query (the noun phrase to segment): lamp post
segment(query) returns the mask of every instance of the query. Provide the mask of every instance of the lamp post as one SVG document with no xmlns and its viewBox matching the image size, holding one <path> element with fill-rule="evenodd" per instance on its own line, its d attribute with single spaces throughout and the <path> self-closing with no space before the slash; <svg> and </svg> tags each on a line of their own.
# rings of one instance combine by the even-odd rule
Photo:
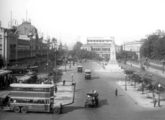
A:
<svg viewBox="0 0 165 120">
<path fill-rule="evenodd" d="M 58 39 L 54 38 L 52 40 L 52 46 L 54 51 L 53 51 L 55 54 L 55 60 L 54 58 L 55 62 L 54 60 L 55 64 L 54 62 L 55 72 L 55 79 L 57 82 L 57 40 Z"/>
<path fill-rule="evenodd" d="M 158 87 L 158 105 L 160 108 L 160 92 L 161 84 L 159 82 Z"/>
<path fill-rule="evenodd" d="M 163 67 L 162 71 L 164 74 L 165 68 L 165 60 L 162 61 L 163 66 L 161 67 Z"/>
<path fill-rule="evenodd" d="M 55 79 L 57 82 L 57 58 L 56 51 L 56 47 L 55 49 Z"/>
<path fill-rule="evenodd" d="M 72 78 L 72 84 L 73 82 L 73 72 L 71 76 Z"/>
<path fill-rule="evenodd" d="M 67 59 L 66 56 L 64 62 L 65 60 L 65 72 L 66 70 L 66 65 Z"/>
<path fill-rule="evenodd" d="M 128 76 L 126 74 L 125 79 L 125 91 L 127 91 L 127 78 Z"/>
<path fill-rule="evenodd" d="M 144 79 L 145 73 L 144 76 L 143 74 L 141 78 L 142 82 L 141 86 L 142 94 L 144 94 L 144 81 L 145 77 Z"/>
<path fill-rule="evenodd" d="M 4 34 L 5 38 L 4 39 L 4 54 L 5 66 L 7 69 L 8 60 L 8 56 L 7 51 L 8 53 L 7 49 L 8 43 L 8 37 L 7 30 Z"/>
<path fill-rule="evenodd" d="M 49 51 L 50 39 L 48 39 L 47 44 L 47 61 L 46 65 L 47 69 L 47 73 L 48 73 L 48 69 L 49 63 L 48 65 L 49 61 L 49 52 L 48 54 Z"/>
</svg>

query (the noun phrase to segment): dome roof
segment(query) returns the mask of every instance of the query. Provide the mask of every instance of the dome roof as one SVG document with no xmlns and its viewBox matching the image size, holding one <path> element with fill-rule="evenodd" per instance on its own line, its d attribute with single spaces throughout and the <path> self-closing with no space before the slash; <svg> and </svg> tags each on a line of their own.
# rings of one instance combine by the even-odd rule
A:
<svg viewBox="0 0 165 120">
<path fill-rule="evenodd" d="M 38 35 L 37 30 L 32 24 L 31 26 L 31 23 L 27 21 L 23 22 L 22 24 L 17 27 L 17 33 L 20 35 L 31 35 L 29 34 L 34 35 L 36 35 L 34 36 Z"/>
</svg>

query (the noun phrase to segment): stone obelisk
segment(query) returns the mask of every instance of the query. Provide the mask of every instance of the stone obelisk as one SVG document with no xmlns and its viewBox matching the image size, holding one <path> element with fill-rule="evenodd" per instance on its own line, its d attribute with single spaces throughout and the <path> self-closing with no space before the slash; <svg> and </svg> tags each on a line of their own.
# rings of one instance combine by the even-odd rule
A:
<svg viewBox="0 0 165 120">
<path fill-rule="evenodd" d="M 121 72 L 122 70 L 119 66 L 116 59 L 116 49 L 114 40 L 112 40 L 111 48 L 110 53 L 110 58 L 108 63 L 106 67 L 105 67 L 107 72 Z"/>
<path fill-rule="evenodd" d="M 110 55 L 109 64 L 116 64 L 117 63 L 116 58 L 116 52 L 115 43 L 113 39 L 112 42 L 111 46 Z"/>
</svg>

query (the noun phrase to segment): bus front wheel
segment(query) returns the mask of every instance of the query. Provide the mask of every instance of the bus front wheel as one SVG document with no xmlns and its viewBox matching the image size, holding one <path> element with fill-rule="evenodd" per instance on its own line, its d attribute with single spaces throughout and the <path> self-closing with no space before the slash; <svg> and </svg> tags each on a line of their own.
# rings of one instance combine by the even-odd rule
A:
<svg viewBox="0 0 165 120">
<path fill-rule="evenodd" d="M 21 110 L 22 113 L 27 113 L 28 109 L 27 111 L 27 107 L 22 107 Z"/>
<path fill-rule="evenodd" d="M 19 113 L 20 112 L 20 108 L 21 107 L 18 106 L 14 107 L 13 111 L 14 109 L 14 112 Z"/>
</svg>

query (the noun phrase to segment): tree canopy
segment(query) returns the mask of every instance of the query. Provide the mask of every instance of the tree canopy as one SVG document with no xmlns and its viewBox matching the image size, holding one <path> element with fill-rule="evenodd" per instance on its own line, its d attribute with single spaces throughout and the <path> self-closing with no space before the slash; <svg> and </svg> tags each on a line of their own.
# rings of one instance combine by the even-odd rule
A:
<svg viewBox="0 0 165 120">
<path fill-rule="evenodd" d="M 159 30 L 154 33 L 150 35 L 145 39 L 144 38 L 144 43 L 141 47 L 140 52 L 142 57 L 147 57 L 151 59 L 164 59 L 165 57 L 165 32 Z"/>
<path fill-rule="evenodd" d="M 117 53 L 116 54 L 116 58 L 119 59 L 125 59 L 125 60 L 129 59 L 130 61 L 130 59 L 135 60 L 139 59 L 138 58 L 137 54 L 135 52 L 129 51 L 121 51 Z"/>
<path fill-rule="evenodd" d="M 71 54 L 73 58 L 78 59 L 100 59 L 100 58 L 95 52 L 91 51 L 89 51 L 81 49 L 81 48 L 83 44 L 82 43 L 78 41 L 79 42 L 75 42 L 77 43 L 73 46 L 73 50 L 69 52 L 71 53 L 69 54 Z"/>
</svg>

